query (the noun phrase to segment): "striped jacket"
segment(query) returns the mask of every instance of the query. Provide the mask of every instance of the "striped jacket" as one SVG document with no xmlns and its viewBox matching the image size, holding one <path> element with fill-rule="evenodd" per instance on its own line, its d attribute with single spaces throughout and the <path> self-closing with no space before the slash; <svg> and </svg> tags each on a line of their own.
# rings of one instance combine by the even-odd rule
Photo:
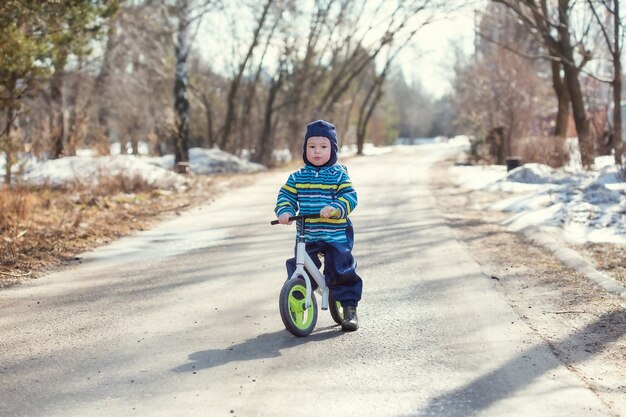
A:
<svg viewBox="0 0 626 417">
<path fill-rule="evenodd" d="M 306 219 L 305 237 L 308 242 L 321 241 L 343 243 L 347 242 L 346 231 L 349 221 L 347 217 L 353 211 L 357 204 L 357 193 L 353 187 L 345 166 L 341 165 L 335 165 L 328 167 L 315 167 L 307 165 L 290 175 L 286 183 L 279 191 L 275 212 L 277 216 L 287 213 L 294 215 L 298 213 L 302 215 L 313 214 L 318 214 L 323 207 L 330 205 L 340 211 L 340 219 Z"/>
</svg>

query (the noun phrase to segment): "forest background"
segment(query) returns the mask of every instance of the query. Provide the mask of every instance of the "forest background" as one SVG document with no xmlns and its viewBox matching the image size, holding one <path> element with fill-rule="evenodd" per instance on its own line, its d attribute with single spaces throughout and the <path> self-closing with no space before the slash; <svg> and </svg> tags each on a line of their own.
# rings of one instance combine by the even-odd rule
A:
<svg viewBox="0 0 626 417">
<path fill-rule="evenodd" d="M 276 151 L 286 149 L 299 154 L 303 125 L 319 117 L 336 122 L 343 144 L 353 144 L 361 154 L 365 143 L 388 145 L 400 138 L 469 135 L 473 142 L 471 160 L 502 164 L 511 158 L 563 167 L 573 155 L 581 166 L 590 167 L 597 155 L 613 155 L 616 164 L 622 167 L 622 64 L 624 17 L 618 0 L 494 0 L 490 1 L 396 0 L 265 0 L 261 1 L 187 0 L 5 0 L 0 3 L 0 156 L 4 161 L 4 184 L 0 191 L 0 229 L 4 248 L 3 265 L 9 265 L 21 250 L 16 249 L 29 233 L 23 231 L 39 201 L 50 208 L 50 198 L 34 198 L 32 193 L 51 193 L 20 184 L 22 161 L 55 159 L 74 156 L 79 149 L 91 148 L 101 155 L 109 155 L 113 145 L 123 153 L 138 154 L 142 142 L 152 155 L 175 154 L 175 170 L 188 173 L 189 148 L 216 148 L 270 167 L 279 164 Z M 399 62 L 403 52 L 420 50 L 417 34 L 434 23 L 461 13 L 470 14 L 474 20 L 473 51 L 467 55 L 459 45 L 449 45 L 451 89 L 434 95 Z M 79 224 L 74 217 L 62 215 L 59 223 Z M 138 184 L 119 184 L 120 191 L 137 188 Z"/>
</svg>

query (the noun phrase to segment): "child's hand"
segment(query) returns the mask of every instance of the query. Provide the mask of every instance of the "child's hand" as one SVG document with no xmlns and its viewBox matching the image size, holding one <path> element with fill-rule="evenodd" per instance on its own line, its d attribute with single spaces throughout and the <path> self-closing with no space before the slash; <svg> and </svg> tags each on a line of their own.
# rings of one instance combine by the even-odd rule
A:
<svg viewBox="0 0 626 417">
<path fill-rule="evenodd" d="M 281 224 L 288 225 L 292 223 L 293 222 L 288 219 L 292 216 L 291 215 L 290 213 L 282 213 L 278 218 L 279 223 Z"/>
<path fill-rule="evenodd" d="M 325 206 L 320 212 L 320 217 L 328 219 L 329 218 L 337 216 L 338 212 L 339 211 L 335 208 L 331 206 Z"/>
</svg>

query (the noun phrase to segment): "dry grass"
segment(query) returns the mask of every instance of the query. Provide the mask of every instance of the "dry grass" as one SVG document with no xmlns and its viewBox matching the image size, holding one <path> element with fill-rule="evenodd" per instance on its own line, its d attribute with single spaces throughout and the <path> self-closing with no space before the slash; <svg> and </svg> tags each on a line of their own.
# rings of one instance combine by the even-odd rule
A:
<svg viewBox="0 0 626 417">
<path fill-rule="evenodd" d="M 516 140 L 512 145 L 512 153 L 521 157 L 522 161 L 526 163 L 541 163 L 556 168 L 564 166 L 568 163 L 571 152 L 567 147 L 566 140 L 561 137 L 549 136 L 551 137 L 527 137 Z"/>
<path fill-rule="evenodd" d="M 54 189 L 49 187 L 31 188 L 0 188 L 0 287 L 11 285 L 27 277 L 35 277 L 48 270 L 72 260 L 80 253 L 137 230 L 142 230 L 167 215 L 175 213 L 181 209 L 207 199 L 215 191 L 211 181 L 205 178 L 196 178 L 188 191 L 180 192 L 160 191 L 144 183 L 139 179 L 120 176 L 100 180 L 99 187 L 91 188 L 79 184 L 63 189 Z M 216 178 L 223 180 L 225 176 Z"/>
<path fill-rule="evenodd" d="M 11 263 L 17 257 L 18 242 L 25 240 L 25 236 L 28 232 L 27 228 L 28 219 L 30 219 L 32 211 L 32 207 L 37 205 L 36 198 L 27 190 L 22 188 L 12 190 L 8 189 L 0 189 L 0 253 L 2 253 L 1 263 Z"/>
<path fill-rule="evenodd" d="M 609 243 L 587 243 L 583 245 L 576 245 L 575 249 L 587 257 L 600 270 L 607 273 L 616 279 L 626 284 L 626 246 Z"/>
</svg>

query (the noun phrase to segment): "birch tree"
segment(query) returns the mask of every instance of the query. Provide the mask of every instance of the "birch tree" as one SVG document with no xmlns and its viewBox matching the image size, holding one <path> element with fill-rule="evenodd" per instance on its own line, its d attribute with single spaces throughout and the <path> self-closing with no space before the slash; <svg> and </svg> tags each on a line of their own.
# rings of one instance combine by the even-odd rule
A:
<svg viewBox="0 0 626 417">
<path fill-rule="evenodd" d="M 175 166 L 177 171 L 181 173 L 187 172 L 189 157 L 189 141 L 190 107 L 188 94 L 189 80 L 188 62 L 191 46 L 201 19 L 214 5 L 214 0 L 205 0 L 200 3 L 195 3 L 191 0 L 177 0 L 175 7 L 175 15 L 178 21 L 175 39 L 175 60 L 176 64 L 174 86 L 174 107 L 176 116 L 175 153 Z"/>
</svg>

